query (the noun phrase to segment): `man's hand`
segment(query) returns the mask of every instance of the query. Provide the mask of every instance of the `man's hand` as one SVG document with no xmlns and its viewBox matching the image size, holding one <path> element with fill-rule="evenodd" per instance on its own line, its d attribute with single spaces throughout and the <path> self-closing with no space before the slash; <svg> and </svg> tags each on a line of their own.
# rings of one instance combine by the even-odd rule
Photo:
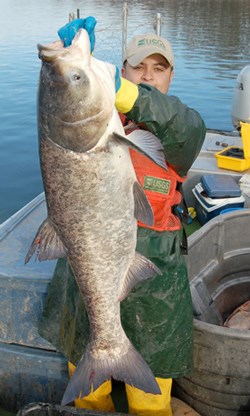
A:
<svg viewBox="0 0 250 416">
<path fill-rule="evenodd" d="M 90 41 L 91 52 L 93 52 L 95 44 L 95 27 L 96 23 L 97 23 L 95 18 L 91 16 L 88 17 L 83 19 L 82 18 L 76 19 L 68 23 L 57 31 L 60 38 L 63 42 L 64 43 L 64 47 L 66 47 L 70 46 L 78 30 L 82 28 L 86 30 L 88 32 Z"/>
</svg>

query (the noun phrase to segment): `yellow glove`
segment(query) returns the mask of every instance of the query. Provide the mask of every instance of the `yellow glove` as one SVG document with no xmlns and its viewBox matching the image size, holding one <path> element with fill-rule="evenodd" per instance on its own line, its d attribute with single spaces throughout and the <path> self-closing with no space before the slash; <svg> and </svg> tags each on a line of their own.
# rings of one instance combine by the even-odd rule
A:
<svg viewBox="0 0 250 416">
<path fill-rule="evenodd" d="M 119 88 L 116 93 L 116 100 L 115 104 L 118 112 L 125 114 L 131 110 L 139 94 L 139 90 L 137 85 L 129 81 L 124 78 L 120 78 L 120 81 Z"/>
</svg>

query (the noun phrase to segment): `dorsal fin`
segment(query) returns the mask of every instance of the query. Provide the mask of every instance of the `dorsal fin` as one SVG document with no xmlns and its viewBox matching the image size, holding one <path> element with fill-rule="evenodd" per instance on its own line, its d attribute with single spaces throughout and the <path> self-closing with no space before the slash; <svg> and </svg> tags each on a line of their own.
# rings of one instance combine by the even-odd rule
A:
<svg viewBox="0 0 250 416">
<path fill-rule="evenodd" d="M 154 222 L 154 215 L 151 206 L 145 193 L 139 182 L 135 182 L 133 186 L 133 190 L 135 207 L 134 214 L 136 219 L 140 221 L 149 226 L 153 226 Z"/>
</svg>

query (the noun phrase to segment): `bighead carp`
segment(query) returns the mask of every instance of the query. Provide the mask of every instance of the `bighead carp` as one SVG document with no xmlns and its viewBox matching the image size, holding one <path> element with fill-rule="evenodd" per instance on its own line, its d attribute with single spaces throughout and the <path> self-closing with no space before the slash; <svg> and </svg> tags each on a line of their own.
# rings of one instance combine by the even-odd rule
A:
<svg viewBox="0 0 250 416">
<path fill-rule="evenodd" d="M 153 215 L 151 207 L 142 188 L 137 181 L 130 157 L 129 147 L 139 150 L 160 165 L 166 168 L 162 147 L 158 139 L 150 133 L 137 130 L 126 137 L 115 106 L 115 66 L 98 60 L 91 55 L 88 34 L 83 28 L 77 34 L 70 47 L 64 48 L 60 41 L 44 46 L 38 45 L 39 56 L 42 61 L 39 92 L 38 122 L 40 161 L 48 213 L 48 217 L 40 227 L 31 245 L 25 261 L 28 262 L 37 249 L 38 260 L 45 260 L 67 257 L 72 269 L 84 301 L 90 322 L 91 335 L 85 351 L 65 391 L 62 404 L 67 404 L 79 397 L 84 397 L 97 388 L 106 380 L 113 378 L 153 394 L 160 394 L 160 389 L 149 367 L 127 337 L 122 327 L 120 317 L 120 303 L 135 284 L 160 272 L 154 264 L 135 251 L 138 219 L 149 225 L 153 225 Z"/>
</svg>

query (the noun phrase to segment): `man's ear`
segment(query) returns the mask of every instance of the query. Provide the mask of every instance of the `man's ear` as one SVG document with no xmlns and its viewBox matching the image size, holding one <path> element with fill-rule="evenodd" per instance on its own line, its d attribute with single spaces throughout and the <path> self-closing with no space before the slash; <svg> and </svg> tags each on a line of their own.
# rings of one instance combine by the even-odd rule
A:
<svg viewBox="0 0 250 416">
<path fill-rule="evenodd" d="M 124 78 L 125 71 L 125 68 L 123 67 L 122 66 L 121 73 Z"/>
<path fill-rule="evenodd" d="M 170 84 L 172 82 L 174 75 L 174 69 L 172 69 L 170 75 Z"/>
</svg>

